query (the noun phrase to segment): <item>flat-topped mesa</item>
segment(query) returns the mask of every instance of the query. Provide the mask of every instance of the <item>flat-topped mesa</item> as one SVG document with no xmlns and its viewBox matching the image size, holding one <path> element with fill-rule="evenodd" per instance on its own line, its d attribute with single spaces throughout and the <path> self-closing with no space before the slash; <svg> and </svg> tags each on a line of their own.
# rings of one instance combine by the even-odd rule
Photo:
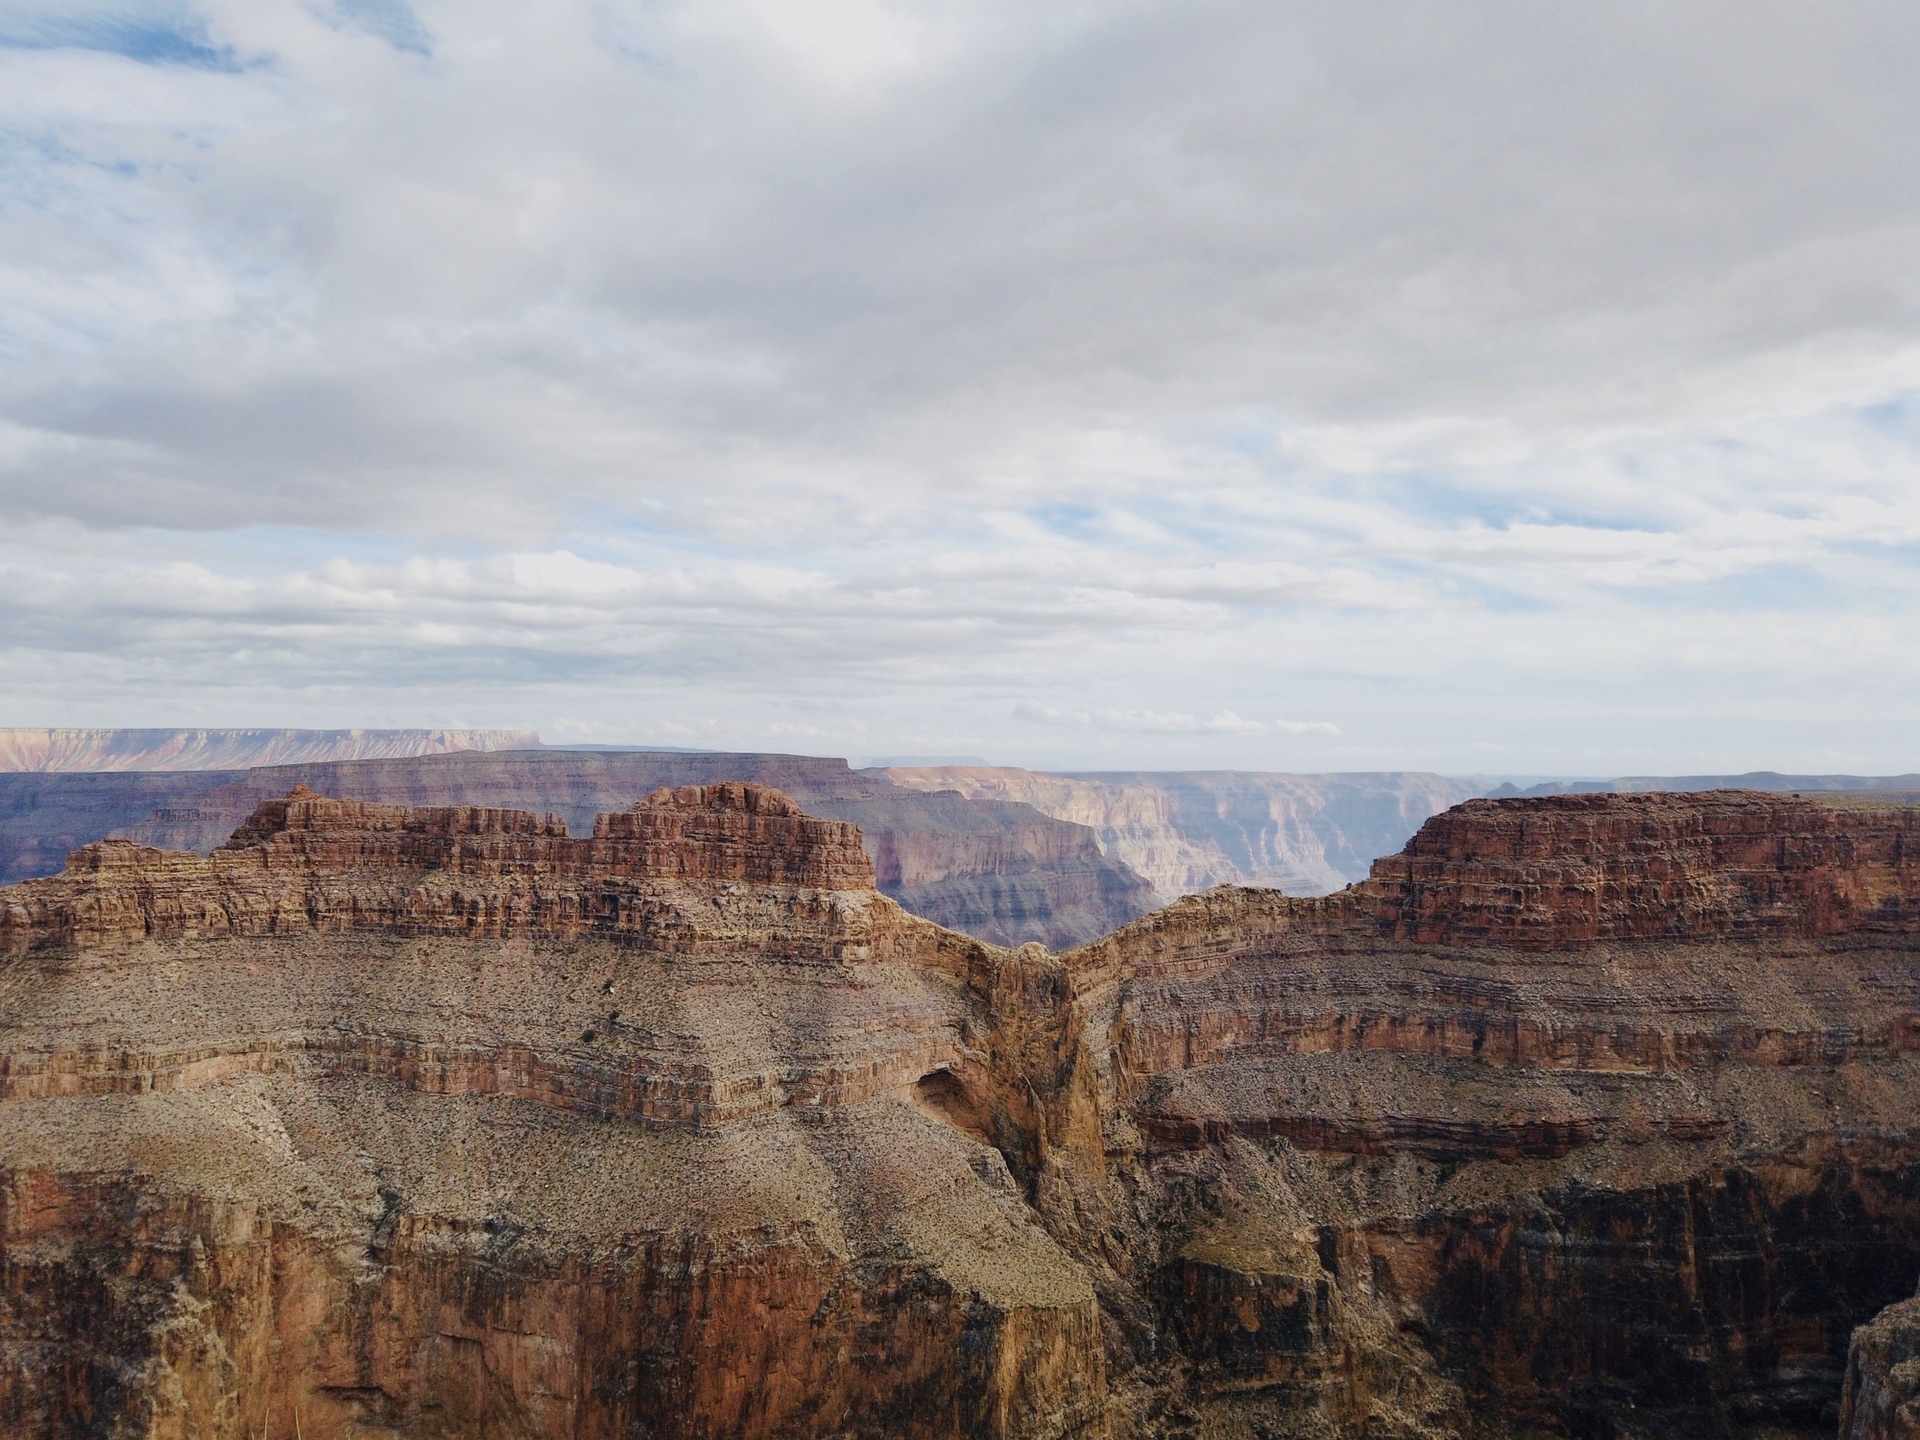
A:
<svg viewBox="0 0 1920 1440">
<path fill-rule="evenodd" d="M 745 782 L 658 789 L 628 811 L 599 815 L 591 838 L 571 838 L 562 820 L 523 811 L 477 807 L 415 807 L 329 799 L 299 786 L 285 798 L 263 802 L 215 857 L 238 853 L 270 869 L 322 871 L 393 867 L 431 868 L 468 875 L 521 874 L 795 886 L 831 890 L 873 890 L 876 881 L 856 824 L 812 818 L 780 791 Z"/>
<path fill-rule="evenodd" d="M 1356 911 L 1399 940 L 1428 944 L 1548 948 L 1594 941 L 1813 939 L 1855 932 L 1920 934 L 1920 806 L 1804 799 L 1759 792 L 1724 791 L 1695 793 L 1593 794 L 1466 802 L 1428 821 L 1400 854 L 1375 862 L 1370 879 L 1332 901 L 1331 911 Z"/>
<path fill-rule="evenodd" d="M 227 861 L 278 870 L 333 871 L 367 868 L 481 868 L 516 863 L 564 870 L 580 867 L 586 856 L 560 819 L 524 811 L 478 807 L 418 807 L 338 799 L 317 795 L 301 784 L 283 798 L 263 801 L 212 857 L 217 862 Z M 76 855 L 88 855 L 102 847 L 88 846 Z"/>
<path fill-rule="evenodd" d="M 329 799 L 299 787 L 286 797 L 261 804 L 227 844 L 206 858 L 106 840 L 73 853 L 64 874 L 0 891 L 0 954 L 47 942 L 61 945 L 365 928 L 475 936 L 608 934 L 656 948 L 857 958 L 919 946 L 935 928 L 912 920 L 878 894 L 857 825 L 806 816 L 785 794 L 763 787 L 738 783 L 658 790 L 627 812 L 599 816 L 593 837 L 572 838 L 558 818 L 484 807 L 409 807 Z"/>
</svg>

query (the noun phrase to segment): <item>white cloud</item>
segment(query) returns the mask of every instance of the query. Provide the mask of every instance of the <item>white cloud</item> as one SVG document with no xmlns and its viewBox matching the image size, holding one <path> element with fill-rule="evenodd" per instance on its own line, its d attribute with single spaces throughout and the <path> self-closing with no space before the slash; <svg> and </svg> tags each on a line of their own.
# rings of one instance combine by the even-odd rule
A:
<svg viewBox="0 0 1920 1440">
<path fill-rule="evenodd" d="M 214 694 L 294 720 L 425 723 L 443 693 L 502 707 L 498 722 L 655 727 L 650 737 L 866 736 L 862 750 L 981 750 L 1058 741 L 1118 760 L 1287 764 L 1301 744 L 1363 765 L 1545 745 L 1625 768 L 1838 751 L 1917 765 L 1889 717 L 1914 701 L 1920 500 L 1920 94 L 1909 81 L 1920 12 L 1889 5 L 1612 6 L 1602 15 L 1507 3 L 1378 19 L 1345 5 L 947 3 L 581 0 L 565 4 L 94 0 L 9 6 L 0 33 L 0 680 L 11 720 L 137 718 Z"/>
<path fill-rule="evenodd" d="M 1024 701 L 1014 707 L 1014 718 L 1042 724 L 1072 727 L 1091 727 L 1120 732 L 1155 735 L 1187 735 L 1202 734 L 1251 735 L 1267 729 L 1264 723 L 1243 718 L 1230 710 L 1222 710 L 1207 718 L 1184 713 L 1126 710 L 1065 711 L 1031 701 Z M 1278 728 L 1297 734 L 1330 729 L 1322 726 L 1291 727 L 1288 722 L 1279 722 Z"/>
</svg>

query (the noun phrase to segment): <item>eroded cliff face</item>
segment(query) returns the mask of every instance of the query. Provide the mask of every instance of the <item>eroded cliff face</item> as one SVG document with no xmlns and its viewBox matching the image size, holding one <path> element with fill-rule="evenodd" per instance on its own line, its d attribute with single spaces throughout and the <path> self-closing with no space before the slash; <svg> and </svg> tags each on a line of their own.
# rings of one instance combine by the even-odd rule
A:
<svg viewBox="0 0 1920 1440">
<path fill-rule="evenodd" d="M 576 835 L 591 832 L 597 814 L 622 809 L 660 786 L 746 782 L 781 789 L 817 816 L 856 822 L 877 865 L 879 887 L 914 913 L 999 944 L 1041 941 L 1061 948 L 1096 938 L 1152 908 L 1152 888 L 1122 863 L 1103 854 L 1093 832 L 1019 804 L 904 788 L 850 771 L 844 761 L 784 755 L 508 751 L 292 764 L 188 773 L 0 774 L 0 882 L 54 874 L 68 852 L 109 835 L 168 850 L 208 851 L 221 845 L 258 805 L 302 784 L 334 797 L 419 807 L 470 807 L 554 812 Z"/>
<path fill-rule="evenodd" d="M 1078 951 L 996 950 L 916 919 L 876 892 L 857 834 L 756 786 L 667 791 L 573 839 L 547 818 L 477 809 L 406 810 L 297 795 L 266 806 L 210 860 L 117 845 L 84 852 L 63 877 L 0 893 L 0 1246 L 0 1433 L 287 1436 L 992 1435 L 1715 1436 L 1836 1430 L 1879 1439 L 1905 1412 L 1902 1311 L 1851 1332 L 1915 1290 L 1920 1257 L 1920 812 L 1766 796 L 1585 796 L 1461 806 L 1351 889 L 1318 900 L 1228 888 L 1189 898 Z"/>
<path fill-rule="evenodd" d="M 854 827 L 807 817 L 777 792 L 737 784 L 662 792 L 575 840 L 542 816 L 476 809 L 411 810 L 296 795 L 266 806 L 210 860 L 112 844 L 89 849 L 65 875 L 6 892 L 5 1042 L 0 1074 L 0 1434 L 497 1436 L 1081 1433 L 1097 1429 L 1106 1391 L 1098 1311 L 1086 1275 L 1040 1228 L 1000 1153 L 959 1128 L 923 1091 L 989 1092 L 989 1074 L 991 997 L 1024 963 L 913 918 L 878 893 Z M 999 1115 L 992 1126 L 1017 1155 L 1045 1149 Z"/>
<path fill-rule="evenodd" d="M 1915 949 L 1920 811 L 1756 796 L 1585 796 L 1463 805 L 1435 820 L 1360 886 L 1319 900 L 1227 889 L 1184 901 L 1068 958 L 1090 1029 L 1102 1033 L 1102 1116 L 1137 1217 L 1123 1278 L 1164 1325 L 1196 1432 L 1532 1433 L 1589 1436 L 1739 1434 L 1759 1426 L 1833 1433 L 1850 1328 L 1909 1291 L 1920 1270 L 1920 971 Z"/>
<path fill-rule="evenodd" d="M 1696 795 L 1569 795 L 1544 808 L 1525 803 L 1470 801 L 1423 827 L 1401 854 L 1376 863 L 1364 891 L 1374 913 L 1400 938 L 1425 943 L 1555 947 L 1596 940 L 1734 940 L 1817 937 L 1862 932 L 1908 935 L 1920 928 L 1920 807 L 1831 799 L 1819 803 L 1740 792 L 1709 792 Z"/>
<path fill-rule="evenodd" d="M 1920 1435 L 1920 1300 L 1919 1296 L 1889 1307 L 1854 1333 L 1851 1343 L 1841 1410 L 1841 1440 L 1913 1440 Z"/>
</svg>

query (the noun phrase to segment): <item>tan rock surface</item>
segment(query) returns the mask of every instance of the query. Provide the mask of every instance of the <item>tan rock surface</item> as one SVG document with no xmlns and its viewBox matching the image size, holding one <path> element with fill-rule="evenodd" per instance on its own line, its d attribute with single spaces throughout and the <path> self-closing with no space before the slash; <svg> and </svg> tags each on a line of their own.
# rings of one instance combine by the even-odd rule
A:
<svg viewBox="0 0 1920 1440">
<path fill-rule="evenodd" d="M 1104 1393 L 1097 1310 L 1085 1275 L 1036 1224 L 1000 1154 L 915 1097 L 921 1077 L 987 1068 L 976 1012 L 1005 957 L 913 918 L 877 894 L 854 827 L 806 817 L 776 791 L 725 785 L 661 793 L 576 841 L 535 816 L 484 810 L 413 811 L 298 795 L 267 807 L 211 860 L 108 845 L 77 870 L 6 894 L 12 940 L 0 1061 L 1 1427 L 7 1435 L 261 1433 L 331 1436 L 841 1433 L 1050 1434 L 1096 1430 Z M 673 923 L 627 926 L 633 903 Z"/>
<path fill-rule="evenodd" d="M 766 754 L 692 754 L 513 751 L 282 765 L 227 772 L 0 774 L 0 882 L 56 874 L 66 854 L 93 841 L 116 836 L 161 849 L 207 852 L 221 845 L 258 805 L 302 784 L 335 797 L 409 806 L 529 810 L 558 815 L 576 836 L 591 832 L 597 814 L 624 809 L 661 786 L 745 782 L 781 789 L 818 816 L 857 823 L 877 868 L 880 888 L 914 913 L 996 943 L 1043 942 L 1062 947 L 1094 939 L 1152 907 L 1151 886 L 1102 852 L 1093 833 L 1020 804 L 922 792 L 853 773 L 842 760 Z"/>
<path fill-rule="evenodd" d="M 762 789 L 670 791 L 573 839 L 535 815 L 345 805 L 303 795 L 267 808 L 212 860 L 108 846 L 62 877 L 0 892 L 10 950 L 0 978 L 0 1434 L 242 1435 L 319 1436 L 929 1435 L 1675 1437 L 1834 1433 L 1852 1333 L 1920 1280 L 1920 966 L 1911 808 L 1759 796 L 1582 796 L 1462 806 L 1355 887 L 1319 900 L 1234 888 L 1191 897 L 1072 953 L 995 950 L 912 918 L 874 891 L 858 838 Z M 1899 1414 L 1899 1358 L 1856 1339 L 1848 1416 Z"/>
</svg>

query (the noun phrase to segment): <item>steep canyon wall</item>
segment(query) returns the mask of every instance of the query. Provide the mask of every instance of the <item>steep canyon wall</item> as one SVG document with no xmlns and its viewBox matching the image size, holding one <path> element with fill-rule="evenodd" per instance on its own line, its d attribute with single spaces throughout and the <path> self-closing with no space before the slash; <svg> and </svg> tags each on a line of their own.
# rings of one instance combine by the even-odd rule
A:
<svg viewBox="0 0 1920 1440">
<path fill-rule="evenodd" d="M 1184 899 L 1066 954 L 995 948 L 915 918 L 875 890 L 872 845 L 766 787 L 721 783 L 664 790 L 589 827 L 490 806 L 408 808 L 281 793 L 208 858 L 115 843 L 85 851 L 64 875 L 0 891 L 0 1431 L 9 1435 L 534 1436 L 1667 1436 L 1899 1435 L 1912 1414 L 1911 1300 L 1920 1274 L 1920 809 L 1756 794 L 1579 796 L 1465 804 L 1437 818 L 1359 884 L 1320 898 L 1229 886 Z"/>
</svg>

